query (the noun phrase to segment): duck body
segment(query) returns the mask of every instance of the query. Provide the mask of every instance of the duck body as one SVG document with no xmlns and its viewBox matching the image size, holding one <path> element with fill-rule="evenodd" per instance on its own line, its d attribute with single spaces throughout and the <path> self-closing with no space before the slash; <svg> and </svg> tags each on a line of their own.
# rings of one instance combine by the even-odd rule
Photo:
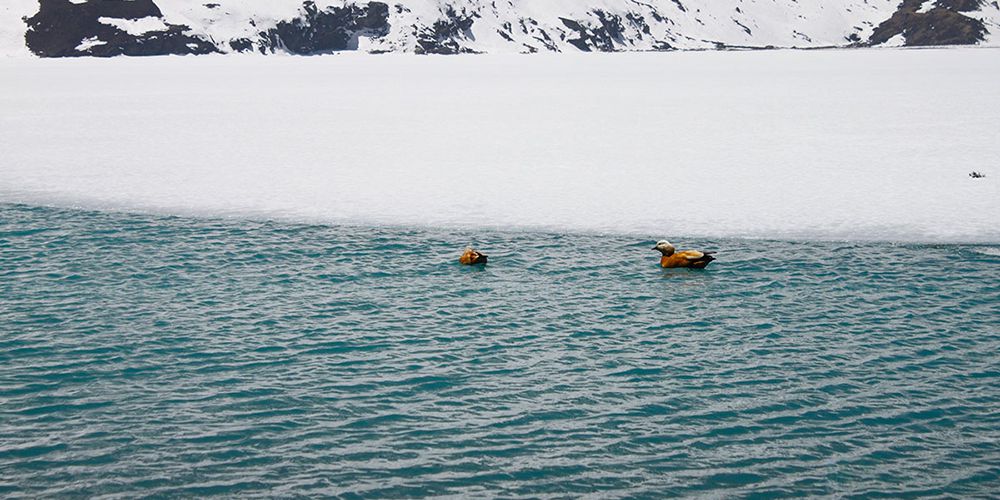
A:
<svg viewBox="0 0 1000 500">
<path fill-rule="evenodd" d="M 460 264 L 466 265 L 485 264 L 488 260 L 488 256 L 477 251 L 471 248 L 467 248 L 461 256 L 459 260 Z"/>
<path fill-rule="evenodd" d="M 712 255 L 716 252 L 704 252 L 696 250 L 692 250 L 676 251 L 673 245 L 664 240 L 659 242 L 653 249 L 661 252 L 662 256 L 660 260 L 661 267 L 666 268 L 680 268 L 703 269 L 710 263 L 717 259 Z"/>
<path fill-rule="evenodd" d="M 715 260 L 711 252 L 704 252 L 693 250 L 675 252 L 673 255 L 667 256 L 665 255 L 661 257 L 660 264 L 662 268 L 684 268 L 703 269 L 710 263 Z"/>
</svg>

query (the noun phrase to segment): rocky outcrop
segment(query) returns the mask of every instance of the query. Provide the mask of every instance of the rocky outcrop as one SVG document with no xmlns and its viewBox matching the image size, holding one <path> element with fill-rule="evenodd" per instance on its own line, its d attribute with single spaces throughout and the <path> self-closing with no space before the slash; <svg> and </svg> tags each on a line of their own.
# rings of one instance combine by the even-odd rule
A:
<svg viewBox="0 0 1000 500">
<path fill-rule="evenodd" d="M 418 29 L 415 52 L 419 54 L 446 54 L 475 53 L 476 51 L 464 46 L 461 42 L 465 40 L 474 40 L 474 35 L 470 32 L 477 15 L 468 13 L 463 10 L 458 11 L 449 5 L 445 10 L 441 19 L 437 20 L 429 27 L 422 29 Z"/>
<path fill-rule="evenodd" d="M 885 43 L 894 37 L 902 35 L 907 46 L 966 45 L 976 44 L 983 41 L 988 31 L 983 22 L 962 13 L 980 10 L 985 4 L 979 0 L 938 0 L 926 9 L 924 0 L 904 0 L 894 14 L 876 28 L 868 41 L 871 46 Z"/>
<path fill-rule="evenodd" d="M 362 35 L 371 36 L 381 36 L 388 33 L 388 5 L 380 2 L 371 2 L 363 6 L 355 5 L 348 5 L 342 8 L 332 7 L 321 10 L 310 0 L 303 4 L 301 15 L 291 20 L 279 22 L 276 27 L 261 34 L 260 39 L 264 42 L 257 45 L 261 52 L 283 50 L 295 54 L 306 55 L 336 51 L 357 49 L 357 38 Z M 254 47 L 252 43 L 244 46 L 245 50 Z"/>
<path fill-rule="evenodd" d="M 40 0 L 38 13 L 27 19 L 26 44 L 33 53 L 42 57 L 142 55 L 179 55 L 234 51 L 241 52 L 256 50 L 264 53 L 280 51 L 303 55 L 356 49 L 358 36 L 384 36 L 388 30 L 388 5 L 380 2 L 319 9 L 313 1 L 305 1 L 297 17 L 278 22 L 274 28 L 261 32 L 255 37 L 244 37 L 227 41 L 220 47 L 217 41 L 193 35 L 191 26 L 167 23 L 153 0 L 99 1 L 74 2 L 70 0 Z M 152 24 L 153 29 L 140 31 Z M 219 4 L 206 4 L 214 9 Z"/>
<path fill-rule="evenodd" d="M 51 0 L 38 0 L 38 11 L 24 17 L 26 47 L 41 57 L 191 54 L 243 52 L 313 54 L 350 50 L 444 54 L 495 52 L 583 51 L 587 52 L 842 47 L 880 46 L 884 44 L 909 46 L 999 43 L 1000 19 L 998 0 L 841 0 L 835 4 L 821 0 L 661 0 L 584 0 L 552 3 L 533 0 L 396 0 L 390 2 L 358 0 L 269 0 L 265 3 L 240 0 Z"/>
<path fill-rule="evenodd" d="M 26 45 L 34 54 L 45 57 L 88 56 L 107 57 L 121 55 L 207 54 L 218 51 L 215 45 L 206 40 L 186 34 L 187 26 L 161 23 L 154 29 L 140 33 L 128 31 L 110 21 L 119 20 L 126 22 L 148 19 L 162 19 L 162 14 L 156 4 L 151 0 L 109 1 L 75 3 L 68 0 L 39 0 L 39 11 L 33 16 L 25 20 L 27 27 L 25 38 Z"/>
</svg>

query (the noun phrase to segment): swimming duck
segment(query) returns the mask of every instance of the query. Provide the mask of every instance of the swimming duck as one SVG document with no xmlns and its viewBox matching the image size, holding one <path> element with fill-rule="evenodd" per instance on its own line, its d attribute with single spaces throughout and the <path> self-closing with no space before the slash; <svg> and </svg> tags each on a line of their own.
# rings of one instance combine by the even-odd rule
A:
<svg viewBox="0 0 1000 500">
<path fill-rule="evenodd" d="M 487 263 L 488 256 L 477 251 L 470 247 L 465 249 L 459 260 L 460 263 L 466 265 L 483 264 Z"/>
<path fill-rule="evenodd" d="M 695 250 L 676 251 L 675 247 L 668 241 L 660 240 L 653 249 L 660 251 L 662 255 L 660 263 L 663 268 L 688 268 L 703 269 L 716 258 L 712 256 L 716 252 L 703 252 Z"/>
</svg>

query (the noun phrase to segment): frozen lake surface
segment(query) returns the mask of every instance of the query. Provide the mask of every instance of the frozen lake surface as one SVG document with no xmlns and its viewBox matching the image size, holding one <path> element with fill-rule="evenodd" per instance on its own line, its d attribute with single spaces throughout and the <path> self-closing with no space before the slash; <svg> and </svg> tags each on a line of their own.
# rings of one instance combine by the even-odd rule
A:
<svg viewBox="0 0 1000 500">
<path fill-rule="evenodd" d="M 968 242 L 1000 242 L 1000 51 L 989 49 L 726 52 L 455 57 L 382 56 L 157 58 L 100 60 L 0 59 L 0 201 L 174 214 L 250 217 L 308 222 L 545 229 L 561 231 L 644 232 L 653 237 L 740 237 Z M 972 170 L 987 172 L 987 179 L 969 179 Z"/>
</svg>

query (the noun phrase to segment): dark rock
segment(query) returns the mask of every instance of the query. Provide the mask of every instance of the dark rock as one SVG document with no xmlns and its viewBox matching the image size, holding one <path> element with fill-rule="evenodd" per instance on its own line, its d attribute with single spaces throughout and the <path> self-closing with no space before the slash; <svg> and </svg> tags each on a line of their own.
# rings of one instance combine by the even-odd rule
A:
<svg viewBox="0 0 1000 500">
<path fill-rule="evenodd" d="M 133 35 L 113 26 L 97 21 L 102 17 L 130 20 L 152 17 L 162 19 L 162 13 L 152 0 L 113 1 L 109 0 L 92 1 L 76 4 L 66 0 L 39 0 L 39 11 L 33 16 L 25 20 L 27 27 L 25 38 L 26 45 L 34 54 L 43 57 L 92 56 L 107 57 L 121 55 L 135 56 L 177 54 L 203 54 L 217 52 L 216 46 L 206 40 L 185 34 L 187 26 L 166 24 L 166 29 Z M 88 46 L 80 44 L 87 39 L 95 40 L 94 44 Z"/>
<path fill-rule="evenodd" d="M 553 38 L 543 29 L 538 28 L 537 29 L 538 36 L 532 37 L 537 41 L 544 47 L 548 50 L 555 52 L 558 52 L 559 50 L 558 46 Z M 532 21 L 533 26 L 537 26 L 537 22 Z M 522 27 L 524 27 L 524 24 L 522 20 Z"/>
<path fill-rule="evenodd" d="M 566 37 L 566 41 L 582 51 L 597 51 L 610 52 L 615 50 L 615 40 L 622 41 L 622 27 L 618 16 L 607 16 L 601 11 L 594 11 L 601 23 L 601 27 L 588 27 L 577 21 L 565 18 L 559 18 L 562 23 L 569 29 L 574 32 L 575 38 Z"/>
<path fill-rule="evenodd" d="M 471 28 L 479 14 L 478 13 L 468 14 L 463 11 L 459 12 L 449 6 L 442 19 L 437 20 L 432 26 L 418 33 L 415 50 L 419 54 L 446 54 L 475 53 L 475 51 L 461 44 L 461 40 L 475 40 Z"/>
<path fill-rule="evenodd" d="M 617 15 L 607 13 L 601 10 L 592 11 L 598 19 L 601 25 L 601 30 L 606 34 L 606 38 L 612 41 L 608 50 L 614 50 L 614 43 L 622 44 L 626 41 L 624 35 L 625 29 L 621 17 Z"/>
<path fill-rule="evenodd" d="M 966 12 L 977 11 L 982 7 L 984 2 L 981 0 L 937 0 L 936 6 L 959 12 Z"/>
<path fill-rule="evenodd" d="M 629 12 L 624 17 L 597 9 L 588 13 L 598 20 L 596 24 L 583 22 L 566 18 L 559 18 L 563 25 L 573 33 L 566 36 L 565 40 L 582 51 L 593 51 L 610 52 L 627 50 L 631 42 L 626 25 L 632 26 L 637 33 L 637 40 L 643 40 L 643 34 L 652 36 L 652 32 L 644 17 L 633 12 Z M 653 50 L 672 50 L 670 44 L 665 41 L 653 41 Z"/>
<path fill-rule="evenodd" d="M 978 0 L 939 0 L 935 7 L 924 13 L 918 12 L 924 0 L 904 0 L 892 17 L 877 26 L 868 41 L 868 45 L 876 45 L 884 43 L 893 37 L 902 34 L 905 38 L 905 46 L 964 45 L 975 44 L 984 40 L 988 30 L 981 21 L 966 16 L 960 13 L 977 10 L 982 3 Z"/>
<path fill-rule="evenodd" d="M 748 27 L 742 23 L 737 20 L 733 19 L 733 22 L 737 25 L 745 32 L 749 35 L 752 36 L 752 30 Z"/>
<path fill-rule="evenodd" d="M 253 42 L 249 39 L 245 38 L 239 38 L 229 42 L 230 47 L 235 51 L 240 52 L 248 52 L 253 50 L 254 46 Z"/>
<path fill-rule="evenodd" d="M 630 23 L 638 28 L 640 32 L 648 36 L 652 36 L 651 30 L 648 24 L 644 18 L 640 15 L 636 14 L 633 12 L 629 12 L 626 16 Z M 641 40 L 641 34 L 640 37 Z"/>
<path fill-rule="evenodd" d="M 343 50 L 353 50 L 357 48 L 357 37 L 361 35 L 385 35 L 388 31 L 388 5 L 380 2 L 371 2 L 364 6 L 349 4 L 344 7 L 329 7 L 320 11 L 312 1 L 307 1 L 303 5 L 300 17 L 278 23 L 276 27 L 261 34 L 266 50 L 275 51 L 284 50 L 294 54 L 312 54 Z"/>
</svg>

